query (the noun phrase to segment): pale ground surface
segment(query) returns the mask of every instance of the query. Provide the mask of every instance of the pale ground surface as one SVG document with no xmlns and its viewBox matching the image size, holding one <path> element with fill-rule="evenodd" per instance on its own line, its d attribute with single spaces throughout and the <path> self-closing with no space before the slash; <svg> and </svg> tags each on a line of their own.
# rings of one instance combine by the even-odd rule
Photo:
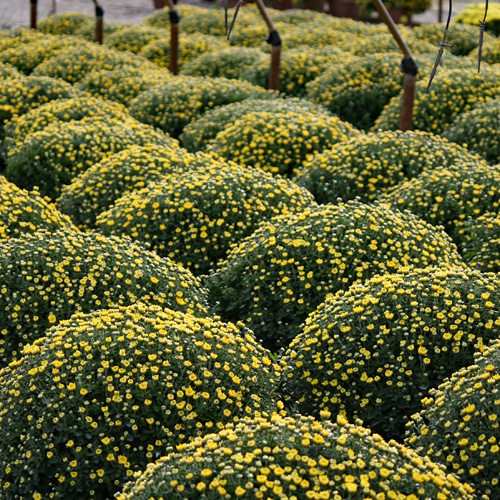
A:
<svg viewBox="0 0 500 500">
<path fill-rule="evenodd" d="M 114 22 L 139 22 L 154 11 L 152 0 L 100 0 L 99 2 L 104 10 L 106 20 Z M 8 29 L 17 26 L 29 27 L 30 0 L 0 0 L 0 28 Z M 51 12 L 55 3 L 57 12 L 77 11 L 94 15 L 94 5 L 92 0 L 54 0 L 38 0 L 38 18 L 41 19 L 48 16 Z M 414 21 L 419 23 L 438 22 L 438 0 L 433 0 L 433 7 L 424 13 L 412 16 Z M 192 4 L 214 8 L 217 4 L 217 0 L 213 2 L 206 0 L 180 0 L 180 3 Z M 460 12 L 469 3 L 475 3 L 465 0 L 453 0 L 453 14 Z M 442 0 L 443 10 L 443 22 L 447 19 L 448 0 Z"/>
</svg>

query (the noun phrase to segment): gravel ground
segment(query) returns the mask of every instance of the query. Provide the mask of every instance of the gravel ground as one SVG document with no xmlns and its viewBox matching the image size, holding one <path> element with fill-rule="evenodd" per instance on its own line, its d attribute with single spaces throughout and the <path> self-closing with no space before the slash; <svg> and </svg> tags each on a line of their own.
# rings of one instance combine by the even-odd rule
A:
<svg viewBox="0 0 500 500">
<path fill-rule="evenodd" d="M 114 22 L 139 22 L 154 11 L 153 0 L 99 0 L 104 10 L 106 20 Z M 0 0 L 0 28 L 9 29 L 18 26 L 29 27 L 30 0 Z M 38 0 L 38 18 L 41 19 L 51 14 L 55 4 L 56 12 L 76 11 L 94 14 L 94 5 L 92 0 Z M 412 17 L 415 23 L 430 23 L 438 21 L 438 10 L 439 0 L 433 0 L 433 7 L 426 12 Z M 211 8 L 217 7 L 217 0 L 212 1 L 206 0 L 189 0 L 184 3 L 194 4 Z M 470 2 L 463 0 L 453 0 L 453 14 L 460 12 Z M 446 20 L 448 4 L 447 0 L 441 0 L 443 8 L 443 21 Z"/>
</svg>

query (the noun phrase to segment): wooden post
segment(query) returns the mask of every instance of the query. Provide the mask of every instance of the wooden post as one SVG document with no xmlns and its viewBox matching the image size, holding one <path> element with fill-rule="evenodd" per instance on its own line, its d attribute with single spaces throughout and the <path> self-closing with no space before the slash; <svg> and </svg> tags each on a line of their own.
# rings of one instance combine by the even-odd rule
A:
<svg viewBox="0 0 500 500">
<path fill-rule="evenodd" d="M 169 69 L 172 74 L 177 75 L 178 73 L 178 64 L 179 42 L 179 27 L 180 17 L 177 11 L 173 0 L 168 0 L 169 13 L 170 23 L 170 41 L 169 64 Z"/>
<path fill-rule="evenodd" d="M 404 55 L 401 65 L 402 70 L 405 75 L 404 81 L 402 105 L 400 119 L 400 130 L 405 131 L 412 129 L 412 121 L 414 102 L 416 90 L 416 78 L 418 70 L 418 65 L 413 57 L 411 52 L 398 30 L 397 26 L 381 0 L 373 0 L 375 6 L 381 19 L 387 26 Z"/>
<path fill-rule="evenodd" d="M 255 0 L 260 13 L 265 21 L 269 31 L 269 35 L 266 40 L 271 46 L 271 58 L 268 88 L 272 90 L 279 90 L 280 84 L 280 61 L 282 40 L 275 26 L 272 21 L 262 0 Z"/>
<path fill-rule="evenodd" d="M 104 11 L 102 7 L 98 4 L 96 2 L 95 6 L 96 24 L 96 29 L 95 38 L 96 42 L 102 45 L 103 43 L 103 21 Z"/>
<path fill-rule="evenodd" d="M 31 9 L 30 14 L 30 28 L 36 30 L 37 28 L 37 0 L 30 0 L 30 5 Z"/>
</svg>

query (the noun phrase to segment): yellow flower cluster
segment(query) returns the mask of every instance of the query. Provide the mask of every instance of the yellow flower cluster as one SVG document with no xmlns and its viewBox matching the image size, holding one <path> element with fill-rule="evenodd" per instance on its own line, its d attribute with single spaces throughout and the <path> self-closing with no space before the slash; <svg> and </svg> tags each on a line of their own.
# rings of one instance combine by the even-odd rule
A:
<svg viewBox="0 0 500 500">
<path fill-rule="evenodd" d="M 324 113 L 303 112 L 298 111 L 256 112 L 246 114 L 229 125 L 215 137 L 208 150 L 214 152 L 227 160 L 231 160 L 241 165 L 257 167 L 275 174 L 290 174 L 304 163 L 310 155 L 317 154 L 339 142 L 345 141 L 359 133 L 354 127 L 335 116 L 329 116 Z"/>
<path fill-rule="evenodd" d="M 431 171 L 440 167 L 444 168 L 461 163 L 487 165 L 480 157 L 469 152 L 466 148 L 449 142 L 441 137 L 427 132 L 418 131 L 412 132 L 389 131 L 363 134 L 336 145 L 324 152 L 315 156 L 297 171 L 294 181 L 311 192 L 318 203 L 335 203 L 339 198 L 345 201 L 356 198 L 366 201 L 371 201 L 403 181 L 413 178 L 424 171 Z"/>
<path fill-rule="evenodd" d="M 442 225 L 451 235 L 456 244 L 461 246 L 461 238 L 459 229 L 460 223 L 470 216 L 476 217 L 488 211 L 496 211 L 500 205 L 500 167 L 494 167 L 478 163 L 458 163 L 444 168 L 439 167 L 432 170 L 426 170 L 416 177 L 400 184 L 386 194 L 381 196 L 380 200 L 402 210 L 408 210 L 435 225 Z"/>
<path fill-rule="evenodd" d="M 467 145 L 473 151 L 479 154 L 491 164 L 495 165 L 500 163 L 500 135 L 499 126 L 500 98 L 489 99 L 484 103 L 479 104 L 471 110 L 460 114 L 447 129 L 443 132 L 443 136 L 454 142 Z"/>
<path fill-rule="evenodd" d="M 128 104 L 132 116 L 143 122 L 157 127 L 175 137 L 179 136 L 182 132 L 184 127 L 205 111 L 224 104 L 241 101 L 248 98 L 259 98 L 268 95 L 269 91 L 246 82 L 221 78 L 178 76 L 154 86 L 150 89 L 140 94 Z"/>
<path fill-rule="evenodd" d="M 268 94 L 266 99 L 254 99 L 250 98 L 242 101 L 224 105 L 207 111 L 200 116 L 185 127 L 183 134 L 179 138 L 183 146 L 190 151 L 196 152 L 207 148 L 214 140 L 219 132 L 223 131 L 237 120 L 248 114 L 261 113 L 288 113 L 286 112 L 322 114 L 328 117 L 332 117 L 330 113 L 320 105 L 304 99 L 296 98 L 277 98 L 272 94 Z"/>
<path fill-rule="evenodd" d="M 0 63 L 0 76 L 2 79 L 21 78 L 21 73 L 14 67 L 7 63 Z M 7 105 L 3 104 L 1 105 L 0 105 L 2 108 L 2 112 Z"/>
<path fill-rule="evenodd" d="M 278 498 L 285 500 L 322 500 L 402 498 L 409 500 L 432 498 L 438 500 L 471 500 L 473 490 L 469 485 L 461 483 L 427 458 L 420 458 L 414 451 L 395 442 L 385 442 L 381 437 L 358 425 L 349 424 L 344 418 L 339 416 L 336 423 L 315 421 L 312 417 L 299 416 L 295 418 L 275 416 L 270 419 L 258 418 L 241 420 L 215 433 L 194 440 L 152 464 L 133 482 L 126 485 L 118 500 L 147 500 L 165 498 L 172 500 L 195 500 L 206 498 L 235 500 L 239 498 L 265 499 Z"/>
<path fill-rule="evenodd" d="M 72 35 L 76 31 L 82 27 L 95 25 L 95 21 L 93 17 L 80 12 L 63 12 L 65 13 L 54 14 L 45 18 L 41 19 L 37 22 L 37 29 L 44 33 L 58 35 Z"/>
<path fill-rule="evenodd" d="M 173 171 L 180 173 L 188 169 L 196 158 L 181 148 L 152 145 L 142 146 L 132 145 L 116 153 L 106 155 L 100 162 L 96 163 L 73 179 L 71 183 L 62 187 L 60 196 L 56 201 L 58 209 L 70 216 L 76 225 L 82 229 L 88 229 L 94 227 L 97 215 L 106 210 L 118 199 L 129 192 L 143 188 L 150 182 L 161 180 L 166 173 Z"/>
<path fill-rule="evenodd" d="M 0 242 L 5 238 L 17 238 L 28 232 L 33 232 L 39 229 L 56 230 L 61 228 L 71 230 L 77 230 L 69 217 L 64 215 L 58 211 L 54 205 L 48 202 L 35 190 L 29 193 L 19 188 L 14 184 L 9 182 L 2 176 L 0 176 Z"/>
<path fill-rule="evenodd" d="M 497 339 L 490 347 L 475 356 L 474 364 L 455 373 L 436 389 L 432 390 L 430 396 L 422 401 L 424 408 L 418 413 L 414 415 L 408 425 L 406 442 L 420 453 L 428 456 L 434 461 L 442 463 L 450 473 L 456 474 L 461 480 L 470 483 L 476 490 L 476 498 L 491 499 L 497 498 L 500 485 L 500 397 L 498 388 L 500 381 L 500 343 Z"/>
<path fill-rule="evenodd" d="M 488 213 L 488 212 L 478 217 L 473 215 L 464 221 L 457 224 L 457 230 L 458 238 L 461 243 L 464 260 L 470 267 L 477 269 L 483 272 L 492 272 L 496 273 L 500 272 L 500 216 L 496 213 Z"/>
<path fill-rule="evenodd" d="M 149 43 L 162 38 L 169 38 L 170 33 L 165 29 L 144 25 L 130 24 L 122 27 L 116 30 L 104 39 L 106 46 L 114 48 L 121 51 L 128 51 L 137 54 Z"/>
<path fill-rule="evenodd" d="M 454 23 L 459 23 L 459 29 L 466 25 L 472 25 L 476 30 L 477 28 L 478 19 L 482 19 L 485 14 L 485 5 L 482 3 L 469 3 L 462 11 L 452 18 Z M 488 9 L 486 20 L 486 31 L 498 36 L 500 33 L 500 6 L 493 4 Z"/>
<path fill-rule="evenodd" d="M 164 259 L 136 245 L 128 238 L 108 237 L 98 234 L 87 234 L 80 232 L 40 230 L 20 237 L 3 240 L 0 249 L 0 365 L 5 365 L 18 355 L 22 346 L 42 336 L 50 325 L 67 318 L 76 312 L 86 312 L 119 305 L 128 306 L 141 299 L 177 310 L 205 314 L 207 309 L 206 293 L 191 273 L 168 259 Z"/>
<path fill-rule="evenodd" d="M 2 435 L 2 449 L 0 453 L 0 497 L 5 498 L 48 498 L 64 500 L 76 495 L 81 499 L 109 499 L 134 473 L 142 470 L 172 446 L 208 432 L 215 432 L 233 419 L 269 415 L 279 409 L 274 397 L 276 375 L 269 354 L 255 340 L 250 331 L 241 325 L 225 324 L 210 318 L 200 319 L 190 315 L 140 303 L 127 308 L 103 309 L 87 315 L 77 314 L 47 331 L 47 336 L 26 347 L 21 358 L 0 372 L 0 431 Z"/>
<path fill-rule="evenodd" d="M 86 95 L 75 96 L 67 99 L 55 99 L 39 106 L 6 123 L 4 127 L 5 139 L 5 146 L 7 149 L 14 144 L 23 142 L 28 134 L 40 131 L 44 129 L 49 125 L 55 122 L 65 122 L 82 120 L 84 118 L 89 118 L 104 117 L 119 121 L 126 121 L 128 116 L 128 112 L 124 106 L 117 103 L 107 101 Z"/>
<path fill-rule="evenodd" d="M 111 70 L 121 66 L 129 66 L 145 68 L 157 68 L 153 64 L 129 52 L 121 52 L 115 49 L 85 42 L 81 42 L 75 46 L 71 46 L 61 52 L 57 55 L 46 60 L 35 68 L 31 75 L 44 76 L 48 76 L 64 80 L 72 84 L 80 80 L 89 73 L 96 70 Z"/>
<path fill-rule="evenodd" d="M 169 147 L 177 146 L 177 142 L 167 135 L 130 117 L 123 120 L 101 117 L 88 117 L 78 121 L 63 122 L 57 121 L 43 129 L 28 135 L 14 144 L 7 152 L 7 166 L 4 172 L 5 177 L 21 187 L 29 189 L 38 186 L 41 193 L 54 199 L 59 195 L 62 186 L 71 182 L 73 178 L 111 153 L 117 152 L 128 146 L 153 144 Z"/>
<path fill-rule="evenodd" d="M 130 66 L 118 66 L 117 68 L 109 70 L 103 70 L 97 69 L 88 73 L 80 80 L 74 86 L 94 96 L 126 105 L 134 98 L 142 92 L 152 87 L 156 82 L 167 80 L 172 75 L 167 70 L 160 68 L 149 68 Z"/>
<path fill-rule="evenodd" d="M 451 124 L 459 114 L 468 111 L 479 104 L 499 95 L 498 79 L 500 75 L 500 70 L 494 66 L 483 65 L 480 75 L 474 71 L 466 71 L 462 69 L 440 69 L 437 74 L 428 93 L 426 94 L 427 80 L 418 80 L 416 86 L 416 94 L 413 113 L 413 129 L 427 131 L 437 134 L 441 134 L 447 126 Z M 402 94 L 392 98 L 375 122 L 373 130 L 396 130 L 399 126 L 401 99 Z"/>
<path fill-rule="evenodd" d="M 267 69 L 267 77 L 269 74 L 269 56 L 265 54 L 259 49 L 251 47 L 229 47 L 213 50 L 197 55 L 184 65 L 182 69 L 182 74 L 193 76 L 198 76 L 221 77 L 233 79 L 243 79 L 248 80 L 257 85 L 267 88 L 267 81 L 263 85 L 246 75 L 247 71 L 257 64 L 262 65 Z"/>
<path fill-rule="evenodd" d="M 230 247 L 252 233 L 260 223 L 274 216 L 301 211 L 315 205 L 312 195 L 290 181 L 253 168 L 245 168 L 235 164 L 202 157 L 189 165 L 189 169 L 178 172 L 176 168 L 157 182 L 148 184 L 144 189 L 131 192 L 121 198 L 108 210 L 97 217 L 96 228 L 105 235 L 127 235 L 140 242 L 161 256 L 166 256 L 186 266 L 195 274 L 207 274 L 221 259 L 225 258 Z"/>
<path fill-rule="evenodd" d="M 372 429 L 387 438 L 399 438 L 403 436 L 405 423 L 413 413 L 421 408 L 420 400 L 452 373 L 472 362 L 474 352 L 496 337 L 500 322 L 497 311 L 500 305 L 500 282 L 495 275 L 483 275 L 476 271 L 455 268 L 451 269 L 425 268 L 394 275 L 378 276 L 329 298 L 307 319 L 302 333 L 295 338 L 282 358 L 285 365 L 282 381 L 282 392 L 289 403 L 298 401 L 298 412 L 316 414 L 325 409 L 337 413 L 345 413 L 348 418 L 359 417 Z"/>
<path fill-rule="evenodd" d="M 366 205 L 353 201 L 338 206 L 326 205 L 299 213 L 276 217 L 263 224 L 252 234 L 231 250 L 227 259 L 205 279 L 210 297 L 218 313 L 227 320 L 243 320 L 265 344 L 274 348 L 285 346 L 301 331 L 299 324 L 325 300 L 327 295 L 349 287 L 352 283 L 364 281 L 378 274 L 396 272 L 404 266 L 422 268 L 432 265 L 446 267 L 461 263 L 455 247 L 444 232 L 410 214 L 389 210 L 386 206 Z"/>
<path fill-rule="evenodd" d="M 227 48 L 229 44 L 225 38 L 199 33 L 195 33 L 187 35 L 180 33 L 179 38 L 178 61 L 178 66 L 184 74 L 183 68 L 185 64 L 203 54 Z M 149 43 L 142 48 L 139 55 L 147 59 L 160 67 L 169 68 L 170 46 L 170 37 L 162 37 Z M 221 74 L 214 74 L 204 73 L 197 76 L 226 76 Z"/>
</svg>

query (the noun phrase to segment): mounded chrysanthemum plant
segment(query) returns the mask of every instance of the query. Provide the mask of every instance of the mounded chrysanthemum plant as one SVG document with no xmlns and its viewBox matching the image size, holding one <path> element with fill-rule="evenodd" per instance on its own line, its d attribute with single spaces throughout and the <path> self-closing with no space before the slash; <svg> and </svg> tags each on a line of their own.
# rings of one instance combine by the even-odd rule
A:
<svg viewBox="0 0 500 500">
<path fill-rule="evenodd" d="M 243 320 L 266 345 L 274 349 L 286 346 L 301 330 L 300 325 L 329 295 L 378 274 L 396 272 L 405 265 L 421 268 L 433 265 L 447 267 L 461 262 L 455 246 L 444 232 L 408 213 L 393 211 L 382 205 L 366 205 L 356 201 L 344 204 L 319 206 L 299 213 L 280 216 L 261 224 L 258 229 L 230 251 L 227 258 L 205 279 L 211 300 L 220 316 L 230 321 Z"/>
<path fill-rule="evenodd" d="M 288 404 L 303 413 L 317 414 L 323 409 L 363 419 L 366 425 L 388 438 L 402 438 L 405 424 L 413 413 L 421 408 L 420 400 L 455 371 L 471 363 L 474 352 L 496 337 L 500 322 L 497 312 L 500 306 L 500 280 L 493 274 L 484 274 L 466 269 L 451 269 L 425 268 L 405 271 L 399 274 L 378 276 L 327 299 L 306 321 L 301 334 L 296 337 L 282 357 L 285 367 L 282 382 L 282 391 Z"/>
<path fill-rule="evenodd" d="M 205 315 L 207 310 L 206 292 L 191 273 L 168 259 L 162 259 L 154 253 L 136 245 L 129 239 L 61 230 L 54 232 L 42 230 L 3 241 L 0 250 L 0 366 L 5 365 L 18 355 L 23 345 L 32 342 L 43 335 L 50 326 L 78 312 L 90 312 L 98 309 L 116 306 L 128 306 L 141 299 L 173 309 Z"/>
<path fill-rule="evenodd" d="M 109 500 L 133 474 L 166 453 L 169 447 L 222 428 L 224 424 L 243 417 L 265 416 L 279 410 L 280 404 L 275 398 L 275 375 L 270 355 L 255 340 L 251 332 L 241 325 L 227 324 L 208 318 L 200 319 L 188 314 L 136 302 L 132 307 L 97 311 L 87 315 L 79 313 L 51 328 L 45 337 L 25 347 L 19 360 L 0 371 L 0 430 L 2 437 L 0 456 L 0 496 L 6 500 L 47 498 L 65 500 L 69 498 Z"/>
<path fill-rule="evenodd" d="M 406 444 L 416 449 L 418 453 L 444 465 L 448 471 L 474 487 L 476 498 L 483 500 L 493 500 L 497 498 L 500 484 L 500 343 L 497 339 L 491 346 L 475 356 L 473 364 L 458 371 L 437 388 L 431 391 L 430 396 L 422 401 L 423 409 L 414 415 L 408 425 Z"/>
<path fill-rule="evenodd" d="M 195 274 L 205 274 L 227 255 L 230 247 L 252 233 L 260 223 L 274 216 L 302 211 L 316 205 L 311 194 L 290 181 L 252 167 L 242 167 L 236 164 L 213 159 L 210 163 L 205 156 L 200 156 L 185 171 L 172 170 L 159 181 L 150 183 L 144 189 L 132 191 L 121 198 L 108 210 L 100 214 L 96 221 L 96 229 L 104 234 L 115 235 L 126 234 L 162 256 L 166 256 L 185 265 Z"/>
<path fill-rule="evenodd" d="M 356 197 L 364 201 L 372 201 L 391 188 L 406 180 L 413 178 L 424 171 L 431 171 L 439 167 L 445 168 L 460 163 L 487 165 L 479 156 L 471 153 L 465 148 L 433 134 L 419 131 L 389 131 L 363 134 L 336 145 L 320 154 L 314 156 L 299 169 L 293 180 L 311 192 L 318 203 L 335 203 L 339 198 L 345 201 Z"/>
<path fill-rule="evenodd" d="M 414 500 L 427 498 L 471 500 L 473 490 L 427 458 L 421 458 L 411 449 L 392 441 L 388 443 L 362 426 L 349 423 L 339 415 L 336 422 L 315 420 L 311 417 L 299 416 L 295 418 L 275 416 L 270 419 L 244 419 L 219 431 L 191 441 L 152 464 L 133 482 L 127 484 L 122 493 L 118 495 L 118 500 L 197 500 L 201 498 L 235 500 L 239 498 L 298 500 L 365 500 L 369 498 L 402 498 Z"/>
</svg>

